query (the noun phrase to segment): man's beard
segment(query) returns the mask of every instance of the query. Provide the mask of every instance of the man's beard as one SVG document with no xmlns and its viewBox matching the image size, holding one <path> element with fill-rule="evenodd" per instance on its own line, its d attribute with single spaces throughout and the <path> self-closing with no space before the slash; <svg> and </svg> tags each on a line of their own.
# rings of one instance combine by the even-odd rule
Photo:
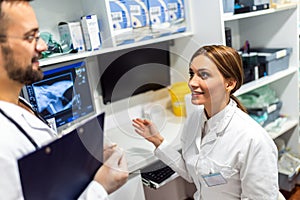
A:
<svg viewBox="0 0 300 200">
<path fill-rule="evenodd" d="M 16 58 L 18 56 L 15 56 L 13 50 L 7 46 L 3 45 L 1 45 L 3 60 L 4 67 L 7 72 L 9 78 L 22 84 L 31 84 L 35 82 L 39 81 L 43 79 L 43 74 L 40 68 L 37 70 L 33 70 L 32 65 L 29 65 L 25 67 L 20 64 Z"/>
</svg>

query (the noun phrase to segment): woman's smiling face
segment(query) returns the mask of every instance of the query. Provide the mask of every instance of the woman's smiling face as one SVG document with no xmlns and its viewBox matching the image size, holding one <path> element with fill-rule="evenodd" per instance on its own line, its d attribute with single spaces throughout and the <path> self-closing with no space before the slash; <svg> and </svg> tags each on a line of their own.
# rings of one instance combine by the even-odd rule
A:
<svg viewBox="0 0 300 200">
<path fill-rule="evenodd" d="M 191 64 L 190 69 L 190 75 L 189 86 L 191 90 L 192 94 L 192 103 L 196 105 L 204 105 L 205 109 L 209 115 L 216 113 L 225 107 L 227 100 L 226 96 L 228 96 L 228 92 L 226 89 L 227 85 L 227 81 L 222 75 L 215 64 L 207 57 L 204 55 L 199 55 L 194 58 Z"/>
</svg>

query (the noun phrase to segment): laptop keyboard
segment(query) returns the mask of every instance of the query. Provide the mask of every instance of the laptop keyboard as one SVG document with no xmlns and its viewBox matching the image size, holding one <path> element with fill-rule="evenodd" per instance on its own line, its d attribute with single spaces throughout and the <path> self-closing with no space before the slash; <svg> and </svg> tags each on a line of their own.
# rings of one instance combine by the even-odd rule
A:
<svg viewBox="0 0 300 200">
<path fill-rule="evenodd" d="M 146 169 L 142 170 L 141 176 L 145 179 L 159 184 L 161 183 L 170 177 L 175 173 L 171 168 L 160 161 L 155 163 Z M 152 169 L 149 168 L 152 167 Z"/>
</svg>

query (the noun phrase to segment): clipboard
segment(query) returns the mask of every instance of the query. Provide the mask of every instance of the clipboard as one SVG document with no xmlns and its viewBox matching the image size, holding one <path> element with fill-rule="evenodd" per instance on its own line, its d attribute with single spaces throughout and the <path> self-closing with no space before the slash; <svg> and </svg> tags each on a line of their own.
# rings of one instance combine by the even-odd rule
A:
<svg viewBox="0 0 300 200">
<path fill-rule="evenodd" d="M 103 162 L 103 143 L 104 113 L 102 113 L 88 121 L 74 130 L 58 139 L 27 155 L 19 159 L 18 163 L 22 187 L 24 198 L 31 200 L 66 200 L 77 199 L 93 179 L 94 175 Z"/>
</svg>

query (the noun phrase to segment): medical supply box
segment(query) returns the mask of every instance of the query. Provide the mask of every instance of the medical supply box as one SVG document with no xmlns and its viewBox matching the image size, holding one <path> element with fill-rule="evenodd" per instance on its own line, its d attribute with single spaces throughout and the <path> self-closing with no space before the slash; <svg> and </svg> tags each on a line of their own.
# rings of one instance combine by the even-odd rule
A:
<svg viewBox="0 0 300 200">
<path fill-rule="evenodd" d="M 244 75 L 244 79 L 243 83 L 247 83 L 257 79 L 263 75 L 257 75 L 258 73 L 261 74 L 263 73 L 259 73 L 258 66 L 258 62 L 257 53 L 255 52 L 245 53 L 239 52 L 240 56 L 242 57 L 243 65 Z"/>
<path fill-rule="evenodd" d="M 110 11 L 110 15 L 112 35 L 116 44 L 116 45 L 120 45 L 124 44 L 133 43 L 134 41 L 133 29 L 131 21 L 130 10 L 130 6 L 129 1 L 121 0 L 109 0 Z"/>
<path fill-rule="evenodd" d="M 266 74 L 267 75 L 271 75 L 275 73 L 286 69 L 289 67 L 289 63 L 290 55 L 292 51 L 292 48 L 254 48 L 250 50 L 253 52 L 257 52 L 258 58 L 259 68 L 263 68 Z"/>
<path fill-rule="evenodd" d="M 246 93 L 238 96 L 238 98 L 241 102 L 246 108 L 248 112 L 249 115 L 256 121 L 263 126 L 265 126 L 274 121 L 278 118 L 280 117 L 280 113 L 282 106 L 282 102 L 277 96 L 275 90 L 273 90 L 270 86 L 266 85 L 267 86 L 264 86 Z"/>
<path fill-rule="evenodd" d="M 239 1 L 235 1 L 234 12 L 234 14 L 236 14 L 250 12 L 262 10 L 268 9 L 270 5 L 270 1 L 268 0 L 237 0 Z"/>
<path fill-rule="evenodd" d="M 277 101 L 279 102 L 275 102 L 266 106 L 263 106 L 259 108 L 251 108 L 247 109 L 248 114 L 264 127 L 272 122 L 273 122 L 280 117 L 280 113 L 282 106 L 282 101 Z"/>
<path fill-rule="evenodd" d="M 98 19 L 96 15 L 87 15 L 81 17 L 81 22 L 83 34 L 84 37 L 86 50 L 99 50 L 101 47 L 101 39 L 99 27 L 98 23 Z"/>
<path fill-rule="evenodd" d="M 130 14 L 133 32 L 132 30 L 132 33 L 135 42 L 152 39 L 153 35 L 150 29 L 150 19 L 148 9 L 148 0 L 128 0 L 127 3 L 130 9 Z"/>
<path fill-rule="evenodd" d="M 180 0 L 168 0 L 168 12 L 170 25 L 170 29 L 172 33 L 184 32 L 186 31 L 185 12 L 185 8 L 184 1 Z"/>
<path fill-rule="evenodd" d="M 58 29 L 61 43 L 66 44 L 67 44 L 69 49 L 74 49 L 79 51 L 83 51 L 85 50 L 85 46 L 83 36 L 82 30 L 80 22 L 60 22 L 58 25 Z"/>
<path fill-rule="evenodd" d="M 279 181 L 279 185 L 280 189 L 291 192 L 295 187 L 297 183 L 298 185 L 300 181 L 299 171 L 300 167 L 300 159 L 296 157 L 292 154 L 288 152 L 284 152 L 280 157 L 278 161 Z"/>
</svg>

